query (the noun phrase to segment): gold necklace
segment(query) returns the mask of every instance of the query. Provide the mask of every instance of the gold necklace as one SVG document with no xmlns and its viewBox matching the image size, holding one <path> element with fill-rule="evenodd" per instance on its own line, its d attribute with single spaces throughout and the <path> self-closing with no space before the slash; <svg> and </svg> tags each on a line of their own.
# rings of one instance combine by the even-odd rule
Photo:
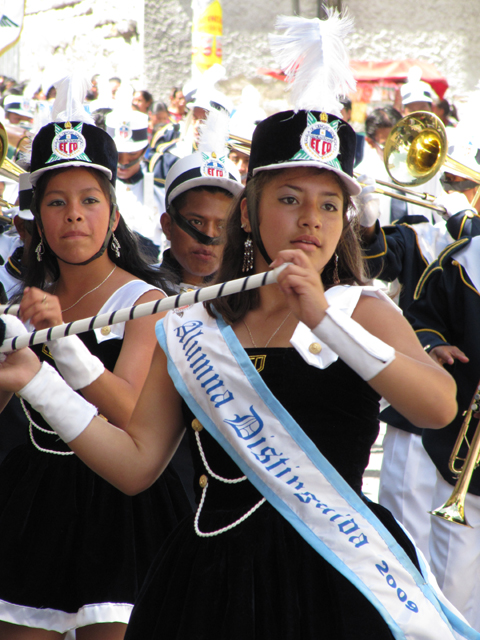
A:
<svg viewBox="0 0 480 640">
<path fill-rule="evenodd" d="M 270 337 L 267 342 L 263 348 L 267 348 L 269 344 L 274 337 L 279 331 L 285 323 L 290 316 L 292 312 L 291 310 L 287 315 L 280 324 Z M 243 318 L 242 321 L 244 324 L 247 330 L 254 348 L 258 348 L 254 340 L 251 332 L 245 320 Z"/>
<path fill-rule="evenodd" d="M 89 291 L 84 294 L 73 304 L 65 309 L 61 309 L 61 312 L 64 313 L 68 311 L 74 307 L 84 298 L 91 293 L 99 289 L 110 277 L 114 272 L 118 265 L 114 265 L 113 269 L 111 271 L 101 283 Z M 54 292 L 52 293 L 55 293 L 55 289 Z"/>
</svg>

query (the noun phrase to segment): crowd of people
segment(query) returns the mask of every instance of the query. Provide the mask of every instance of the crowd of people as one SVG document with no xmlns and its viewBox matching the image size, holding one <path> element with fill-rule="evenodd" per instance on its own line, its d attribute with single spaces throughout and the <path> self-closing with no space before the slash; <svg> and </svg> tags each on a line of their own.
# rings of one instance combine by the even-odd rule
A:
<svg viewBox="0 0 480 640">
<path fill-rule="evenodd" d="M 113 324 L 7 353 L 0 365 L 0 635 L 7 640 L 156 640 L 273 638 L 309 640 L 323 635 L 341 640 L 411 638 L 416 640 L 480 638 L 479 580 L 480 474 L 471 463 L 468 481 L 461 492 L 448 462 L 466 412 L 479 416 L 477 394 L 480 353 L 474 325 L 480 292 L 479 247 L 480 141 L 471 122 L 464 120 L 415 73 L 401 86 L 402 113 L 391 105 L 370 108 L 361 140 L 349 123 L 351 108 L 344 89 L 353 84 L 349 69 L 340 65 L 334 69 L 335 90 L 313 74 L 291 110 L 266 115 L 250 86 L 239 106 L 206 79 L 187 89 L 173 87 L 166 101 L 156 101 L 150 90 L 127 88 L 121 78 L 64 78 L 27 98 L 24 87 L 5 77 L 0 84 L 9 157 L 20 175 L 0 176 L 3 199 L 0 240 L 0 301 L 19 310 L 0 319 L 0 341 L 200 288 L 274 270 L 277 282 L 156 315 Z M 406 187 L 396 182 L 385 195 L 380 185 L 405 169 L 399 143 L 390 144 L 399 123 L 420 138 L 423 128 L 439 128 L 454 161 Z M 324 45 L 338 20 L 347 33 L 351 22 L 328 9 L 326 21 L 289 22 L 284 20 L 288 43 L 297 42 L 290 70 L 299 60 L 309 69 L 311 50 L 302 49 L 308 28 Z M 382 420 L 386 425 L 378 505 L 362 494 L 362 478 Z M 433 517 L 429 514 L 447 501 L 454 488 L 461 504 L 454 516 Z M 347 53 L 336 37 L 337 61 Z M 275 47 L 285 49 L 287 41 L 276 35 Z M 471 442 L 476 427 L 472 423 L 465 437 Z M 458 457 L 468 457 L 463 443 Z"/>
</svg>

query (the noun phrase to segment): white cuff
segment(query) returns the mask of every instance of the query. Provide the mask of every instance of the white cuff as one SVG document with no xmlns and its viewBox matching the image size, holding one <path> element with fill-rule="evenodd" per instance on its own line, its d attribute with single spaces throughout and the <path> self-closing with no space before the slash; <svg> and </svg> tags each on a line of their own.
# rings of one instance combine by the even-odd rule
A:
<svg viewBox="0 0 480 640">
<path fill-rule="evenodd" d="M 5 326 L 5 331 L 4 340 L 29 333 L 25 326 L 19 318 L 13 315 L 3 314 L 0 320 Z M 7 354 L 5 353 L 0 353 L 0 363 L 5 361 Z"/>
<path fill-rule="evenodd" d="M 395 359 L 395 349 L 365 330 L 362 326 L 339 309 L 329 306 L 323 319 L 312 331 L 317 337 L 331 347 L 339 357 L 363 379 L 368 381 L 377 375 Z"/>
<path fill-rule="evenodd" d="M 79 436 L 97 414 L 97 408 L 88 402 L 81 396 L 71 389 L 68 385 L 52 367 L 44 362 L 39 372 L 17 393 L 22 397 L 36 410 L 38 411 L 63 440 L 67 443 Z"/>
<path fill-rule="evenodd" d="M 48 348 L 55 361 L 57 367 L 62 376 L 71 388 L 75 390 L 82 389 L 94 382 L 105 370 L 103 363 L 96 357 L 92 355 L 80 338 L 75 335 L 71 335 L 47 342 Z"/>
</svg>

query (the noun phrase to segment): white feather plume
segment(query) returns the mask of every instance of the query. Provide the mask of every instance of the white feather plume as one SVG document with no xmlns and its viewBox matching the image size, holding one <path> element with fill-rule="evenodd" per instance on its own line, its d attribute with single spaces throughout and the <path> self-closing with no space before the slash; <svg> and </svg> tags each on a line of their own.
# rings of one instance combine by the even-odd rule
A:
<svg viewBox="0 0 480 640">
<path fill-rule="evenodd" d="M 342 106 L 338 98 L 347 95 L 355 89 L 355 80 L 349 65 L 348 55 L 344 40 L 353 30 L 353 19 L 349 17 L 346 11 L 341 16 L 336 9 L 323 7 L 327 15 L 326 20 L 281 16 L 277 19 L 276 28 L 284 31 L 283 35 L 271 34 L 269 37 L 272 53 L 282 70 L 286 73 L 287 81 L 291 83 L 291 101 L 295 111 L 312 109 L 340 115 Z"/>
<path fill-rule="evenodd" d="M 56 97 L 52 109 L 52 122 L 83 122 L 89 124 L 95 124 L 93 118 L 88 114 L 83 105 L 87 91 L 90 85 L 90 81 L 85 76 L 78 74 L 72 74 L 61 79 L 54 83 L 57 91 Z"/>
<path fill-rule="evenodd" d="M 201 127 L 198 151 L 210 154 L 213 152 L 219 157 L 225 156 L 228 152 L 226 146 L 229 136 L 229 125 L 230 119 L 228 114 L 223 110 L 210 109 L 205 122 Z"/>
</svg>

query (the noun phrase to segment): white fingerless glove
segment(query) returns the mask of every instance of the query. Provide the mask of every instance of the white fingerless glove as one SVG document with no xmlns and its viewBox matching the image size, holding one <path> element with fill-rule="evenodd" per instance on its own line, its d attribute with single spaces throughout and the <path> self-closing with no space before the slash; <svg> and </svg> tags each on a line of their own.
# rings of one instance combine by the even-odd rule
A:
<svg viewBox="0 0 480 640">
<path fill-rule="evenodd" d="M 375 191 L 377 185 L 375 180 L 371 177 L 362 174 L 357 180 L 363 185 L 361 193 L 355 198 L 358 210 L 358 219 L 361 226 L 366 227 L 372 227 L 380 216 L 380 202 L 379 195 Z"/>
<path fill-rule="evenodd" d="M 449 193 L 443 193 L 434 200 L 434 205 L 443 207 L 447 210 L 445 214 L 441 214 L 444 219 L 447 219 L 460 212 L 464 212 L 471 217 L 477 213 L 475 209 L 473 209 L 464 193 L 456 192 Z"/>
<path fill-rule="evenodd" d="M 25 326 L 19 318 L 13 315 L 7 314 L 3 314 L 1 317 L 1 321 L 5 326 L 5 334 L 4 339 L 8 339 L 28 333 L 28 331 Z M 0 362 L 4 362 L 7 356 L 7 353 L 0 353 Z"/>
<path fill-rule="evenodd" d="M 53 340 L 46 343 L 50 352 L 54 359 L 57 367 L 62 376 L 71 388 L 75 390 L 82 389 L 94 382 L 105 370 L 103 363 L 97 357 L 92 355 L 80 338 L 76 335 L 72 335 Z"/>
<path fill-rule="evenodd" d="M 395 359 L 395 349 L 370 333 L 354 320 L 337 308 L 330 306 L 326 309 L 326 315 L 322 320 L 312 331 L 321 341 L 325 343 L 349 366 L 364 380 L 368 381 L 377 375 Z"/>
<path fill-rule="evenodd" d="M 51 366 L 44 362 L 36 375 L 17 393 L 23 398 L 47 421 L 63 441 L 67 443 L 79 436 L 98 413 L 97 408 L 91 404 L 70 388 L 66 382 Z"/>
</svg>

